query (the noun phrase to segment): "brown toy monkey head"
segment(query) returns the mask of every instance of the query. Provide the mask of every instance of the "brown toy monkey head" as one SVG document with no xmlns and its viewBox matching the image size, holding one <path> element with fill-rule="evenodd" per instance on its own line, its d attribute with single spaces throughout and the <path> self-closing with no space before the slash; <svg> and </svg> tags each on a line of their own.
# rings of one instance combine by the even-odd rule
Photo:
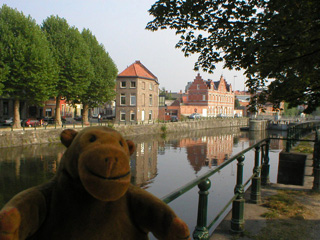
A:
<svg viewBox="0 0 320 240">
<path fill-rule="evenodd" d="M 98 126 L 100 127 L 88 127 L 79 132 L 71 129 L 67 129 L 62 132 L 60 136 L 61 142 L 68 148 L 65 153 L 60 165 L 60 170 L 65 171 L 74 179 L 80 179 L 81 183 L 87 192 L 95 198 L 104 201 L 115 201 L 124 195 L 129 186 L 131 177 L 130 170 L 130 156 L 135 150 L 135 146 L 133 142 L 129 140 L 125 140 L 120 133 L 110 128 Z"/>
</svg>

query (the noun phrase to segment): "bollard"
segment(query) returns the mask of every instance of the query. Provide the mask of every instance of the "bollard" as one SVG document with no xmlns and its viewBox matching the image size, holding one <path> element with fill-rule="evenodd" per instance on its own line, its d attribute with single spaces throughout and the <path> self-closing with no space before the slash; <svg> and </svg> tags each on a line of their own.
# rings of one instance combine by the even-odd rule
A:
<svg viewBox="0 0 320 240">
<path fill-rule="evenodd" d="M 320 146 L 319 135 L 318 137 L 319 132 L 317 130 L 316 132 L 316 140 L 314 144 L 313 162 L 313 173 L 314 177 L 313 188 L 311 188 L 315 191 L 320 191 L 320 156 Z"/>
<path fill-rule="evenodd" d="M 260 146 L 256 146 L 258 147 L 255 147 L 255 163 L 254 167 L 253 172 L 255 175 L 252 180 L 251 192 L 250 197 L 251 202 L 258 204 L 261 202 L 261 183 L 260 172 L 260 168 L 259 163 L 260 163 L 259 159 L 260 151 Z"/>
<path fill-rule="evenodd" d="M 206 225 L 207 225 L 207 214 L 208 196 L 209 192 L 208 191 L 211 186 L 211 181 L 208 179 L 204 180 L 198 184 L 199 189 L 200 189 L 199 193 L 198 212 L 197 221 L 197 225 L 193 233 L 193 238 L 196 240 L 208 240 L 209 238 L 209 232 Z"/>
<path fill-rule="evenodd" d="M 261 170 L 261 183 L 262 185 L 266 185 L 270 183 L 269 173 L 270 169 L 269 158 L 269 153 L 270 139 L 266 140 L 266 141 L 264 157 Z"/>
<path fill-rule="evenodd" d="M 234 193 L 237 194 L 237 198 L 233 201 L 232 208 L 231 230 L 231 232 L 238 233 L 242 233 L 244 230 L 244 204 L 245 202 L 244 195 L 243 176 L 244 156 L 240 156 L 237 160 L 238 160 L 237 169 L 237 183 L 235 188 Z"/>
</svg>

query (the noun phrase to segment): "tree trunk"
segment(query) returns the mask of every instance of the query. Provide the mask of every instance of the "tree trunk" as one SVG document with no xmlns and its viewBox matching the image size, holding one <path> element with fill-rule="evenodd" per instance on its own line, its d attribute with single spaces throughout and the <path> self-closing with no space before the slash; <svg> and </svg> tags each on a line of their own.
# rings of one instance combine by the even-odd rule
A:
<svg viewBox="0 0 320 240">
<path fill-rule="evenodd" d="M 14 111 L 13 124 L 13 128 L 21 128 L 20 114 L 19 110 L 20 106 L 20 103 L 19 99 L 14 99 Z"/>
<path fill-rule="evenodd" d="M 90 124 L 89 121 L 88 116 L 89 110 L 89 106 L 88 104 L 84 104 L 83 102 L 83 108 L 82 117 L 83 123 L 84 125 L 88 125 Z"/>
<path fill-rule="evenodd" d="M 61 121 L 60 106 L 61 97 L 60 95 L 56 97 L 56 108 L 55 117 L 55 121 L 56 125 L 57 125 L 61 126 L 62 122 Z"/>
</svg>

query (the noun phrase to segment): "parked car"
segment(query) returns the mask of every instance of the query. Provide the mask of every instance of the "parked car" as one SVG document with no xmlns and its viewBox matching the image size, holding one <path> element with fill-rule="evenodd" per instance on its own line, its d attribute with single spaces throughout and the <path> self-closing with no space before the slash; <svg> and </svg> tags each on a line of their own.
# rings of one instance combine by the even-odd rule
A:
<svg viewBox="0 0 320 240">
<path fill-rule="evenodd" d="M 187 117 L 190 119 L 200 119 L 201 117 L 202 116 L 198 113 L 193 113 L 189 116 Z"/>
<path fill-rule="evenodd" d="M 176 116 L 171 116 L 170 121 L 173 122 L 178 122 L 178 117 Z"/>
<path fill-rule="evenodd" d="M 82 116 L 78 116 L 74 117 L 74 120 L 77 121 L 82 121 Z"/>
<path fill-rule="evenodd" d="M 92 118 L 98 118 L 98 115 L 100 114 L 92 114 Z"/>
<path fill-rule="evenodd" d="M 44 117 L 42 120 L 44 125 L 50 124 L 54 124 L 55 122 L 55 118 L 53 117 Z M 63 117 L 61 117 L 62 124 L 63 123 L 67 122 L 65 121 L 67 120 Z"/>
<path fill-rule="evenodd" d="M 35 119 L 32 119 L 30 118 L 28 119 L 24 122 L 25 126 L 30 127 L 39 126 L 41 125 L 39 120 Z"/>
<path fill-rule="evenodd" d="M 101 117 L 103 118 L 102 119 L 112 120 L 116 117 L 113 115 L 105 115 Z"/>
<path fill-rule="evenodd" d="M 6 126 L 10 126 L 13 125 L 13 117 L 10 117 L 10 118 L 3 120 L 0 121 L 0 125 Z M 21 124 L 23 121 L 24 120 L 20 120 Z"/>
<path fill-rule="evenodd" d="M 3 120 L 2 119 L 0 123 L 2 124 L 0 125 L 7 126 L 11 126 L 13 123 L 13 117 L 10 117 L 10 118 Z"/>
</svg>

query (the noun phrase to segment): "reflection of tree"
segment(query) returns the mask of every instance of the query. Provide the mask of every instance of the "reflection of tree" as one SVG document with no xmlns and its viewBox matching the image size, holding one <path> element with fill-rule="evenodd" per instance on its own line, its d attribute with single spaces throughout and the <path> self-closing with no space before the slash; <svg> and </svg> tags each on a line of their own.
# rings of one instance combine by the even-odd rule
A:
<svg viewBox="0 0 320 240">
<path fill-rule="evenodd" d="M 45 182 L 52 178 L 55 172 L 57 162 L 65 150 L 65 148 L 60 144 L 53 144 L 49 145 L 45 144 L 43 145 L 32 145 L 24 147 L 6 148 L 0 150 L 1 159 L 0 160 L 0 208 L 17 193 L 23 190 Z"/>
</svg>

